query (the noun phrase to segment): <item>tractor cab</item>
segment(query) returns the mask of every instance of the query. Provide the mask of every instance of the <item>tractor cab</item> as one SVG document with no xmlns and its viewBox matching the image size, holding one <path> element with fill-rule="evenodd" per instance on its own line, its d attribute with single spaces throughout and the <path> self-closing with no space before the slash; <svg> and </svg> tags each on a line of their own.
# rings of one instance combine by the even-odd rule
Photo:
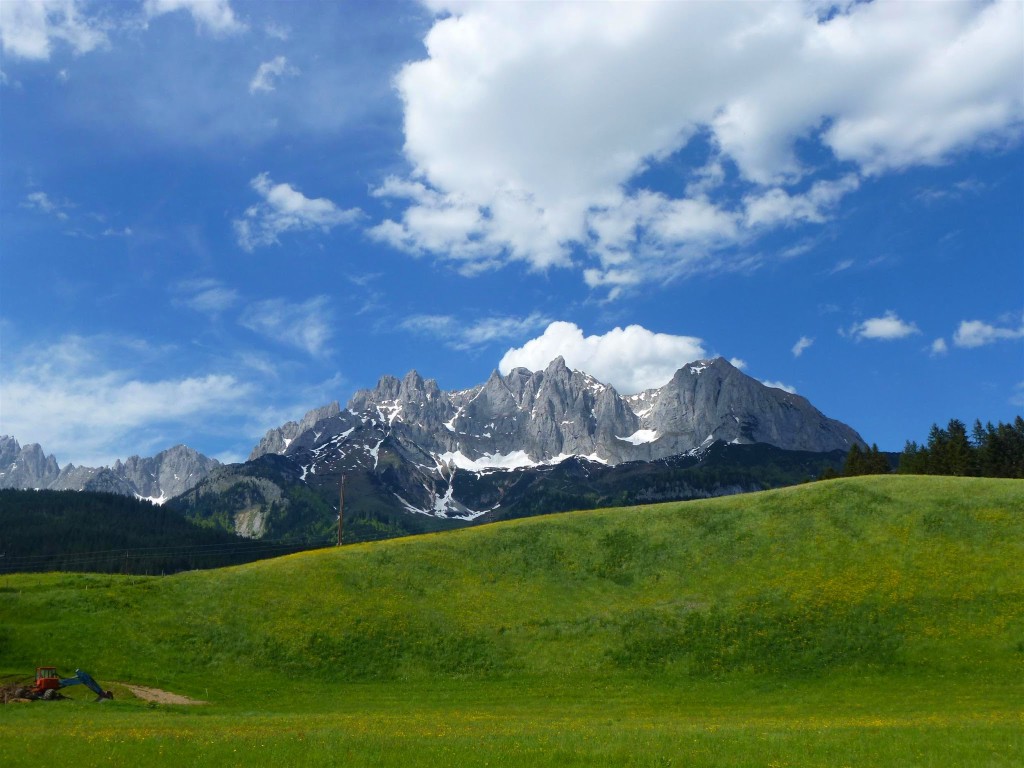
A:
<svg viewBox="0 0 1024 768">
<path fill-rule="evenodd" d="M 61 680 L 55 667 L 37 667 L 36 672 L 35 691 L 40 694 L 48 690 L 57 690 L 61 688 Z"/>
</svg>

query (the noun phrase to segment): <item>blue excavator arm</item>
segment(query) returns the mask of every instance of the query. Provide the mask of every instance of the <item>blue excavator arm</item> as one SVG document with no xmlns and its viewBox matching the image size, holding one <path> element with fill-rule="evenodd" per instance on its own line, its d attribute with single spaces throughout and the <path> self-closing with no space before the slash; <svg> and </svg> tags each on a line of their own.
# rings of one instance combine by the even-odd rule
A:
<svg viewBox="0 0 1024 768">
<path fill-rule="evenodd" d="M 90 675 L 82 670 L 76 668 L 76 673 L 74 677 L 60 679 L 60 687 L 62 688 L 74 685 L 83 684 L 95 693 L 101 699 L 112 699 L 114 695 L 109 691 L 104 691 Z"/>
</svg>

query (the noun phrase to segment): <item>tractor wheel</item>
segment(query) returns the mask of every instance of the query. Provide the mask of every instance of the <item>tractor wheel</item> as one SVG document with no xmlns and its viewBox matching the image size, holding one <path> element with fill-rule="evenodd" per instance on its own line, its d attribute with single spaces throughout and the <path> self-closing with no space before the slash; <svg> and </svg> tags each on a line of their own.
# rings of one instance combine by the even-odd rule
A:
<svg viewBox="0 0 1024 768">
<path fill-rule="evenodd" d="M 42 699 L 48 701 L 56 699 L 59 695 L 57 689 L 48 689 L 42 694 Z"/>
</svg>

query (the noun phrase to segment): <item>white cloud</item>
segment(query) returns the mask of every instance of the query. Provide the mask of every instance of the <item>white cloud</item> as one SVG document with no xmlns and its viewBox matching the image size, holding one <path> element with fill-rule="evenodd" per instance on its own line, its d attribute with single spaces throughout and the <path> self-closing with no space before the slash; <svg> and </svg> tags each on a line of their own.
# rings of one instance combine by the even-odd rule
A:
<svg viewBox="0 0 1024 768">
<path fill-rule="evenodd" d="M 78 204 L 67 199 L 56 199 L 41 190 L 27 194 L 20 207 L 38 211 L 52 216 L 68 225 L 64 230 L 65 235 L 94 239 L 98 237 L 132 237 L 135 233 L 131 227 L 105 226 L 107 218 L 103 213 L 83 211 Z"/>
<path fill-rule="evenodd" d="M 602 335 L 584 336 L 583 331 L 573 323 L 558 321 L 550 324 L 542 335 L 506 352 L 499 364 L 499 370 L 505 374 L 517 366 L 542 371 L 555 357 L 562 356 L 570 368 L 584 371 L 613 386 L 622 393 L 626 394 L 664 385 L 681 366 L 706 356 L 700 338 L 652 332 L 638 325 L 616 328 Z"/>
<path fill-rule="evenodd" d="M 286 56 L 280 55 L 269 61 L 260 64 L 249 86 L 250 93 L 267 92 L 275 90 L 277 79 L 286 76 L 293 76 L 299 73 L 296 67 L 288 64 Z"/>
<path fill-rule="evenodd" d="M 121 229 L 117 229 L 112 227 L 109 227 L 100 234 L 105 237 L 131 237 L 135 232 L 129 227 L 125 227 Z"/>
<path fill-rule="evenodd" d="M 948 351 L 948 345 L 944 338 L 940 337 L 934 340 L 930 348 L 932 356 L 940 356 L 946 354 Z"/>
<path fill-rule="evenodd" d="M 898 317 L 895 312 L 889 311 L 882 316 L 868 319 L 851 327 L 849 333 L 858 339 L 889 340 L 901 339 L 921 332 L 914 322 L 905 322 Z"/>
<path fill-rule="evenodd" d="M 240 320 L 242 326 L 283 344 L 299 348 L 314 356 L 323 355 L 333 334 L 329 299 L 325 296 L 320 296 L 301 303 L 290 303 L 283 299 L 273 299 L 256 302 L 247 306 Z"/>
<path fill-rule="evenodd" d="M 216 36 L 238 33 L 246 29 L 246 25 L 237 19 L 228 0 L 145 0 L 144 9 L 149 18 L 179 11 L 187 11 L 192 17 L 197 27 Z"/>
<path fill-rule="evenodd" d="M 327 198 L 308 198 L 287 183 L 274 184 L 267 173 L 262 173 L 250 181 L 252 188 L 263 198 L 263 202 L 254 205 L 246 210 L 244 217 L 233 222 L 239 244 L 247 251 L 252 251 L 255 247 L 276 244 L 280 234 L 290 231 L 308 231 L 318 229 L 325 233 L 337 225 L 351 223 L 361 217 L 362 213 L 358 208 L 342 209 Z"/>
<path fill-rule="evenodd" d="M 779 381 L 764 380 L 760 382 L 766 386 L 782 390 L 791 394 L 797 394 L 796 388 L 792 386 Z"/>
<path fill-rule="evenodd" d="M 82 54 L 109 45 L 108 32 L 117 27 L 131 28 L 139 23 L 130 17 L 117 23 L 110 20 L 112 14 L 100 12 L 90 14 L 90 4 L 81 0 L 3 0 L 0 4 L 0 40 L 4 54 L 13 58 L 43 61 L 49 59 L 56 43 L 64 43 L 76 54 Z M 236 18 L 228 0 L 145 0 L 142 10 L 146 19 L 181 10 L 190 13 L 198 28 L 217 36 L 241 32 L 247 28 Z M 67 80 L 67 70 L 63 69 L 57 74 L 62 80 Z"/>
<path fill-rule="evenodd" d="M 484 211 L 477 205 L 459 195 L 440 193 L 417 182 L 390 177 L 371 193 L 378 197 L 405 198 L 415 203 L 404 213 L 401 221 L 387 220 L 368 230 L 371 237 L 413 254 L 434 253 L 459 264 L 462 271 L 468 274 L 499 265 L 503 259 L 524 261 L 534 268 L 569 265 L 566 251 L 546 234 L 547 224 L 528 198 L 508 198 L 495 205 L 496 216 Z M 504 228 L 506 224 L 513 228 L 507 232 Z"/>
<path fill-rule="evenodd" d="M 547 324 L 549 320 L 537 311 L 525 317 L 503 316 L 486 318 L 467 323 L 449 315 L 415 315 L 407 318 L 400 324 L 403 329 L 419 333 L 424 333 L 441 338 L 454 349 L 470 349 L 483 346 L 495 341 L 519 338 Z"/>
<path fill-rule="evenodd" d="M 838 204 L 845 195 L 856 190 L 860 184 L 859 178 L 851 174 L 834 181 L 821 181 L 814 184 L 807 192 L 800 194 L 792 194 L 781 188 L 775 187 L 745 198 L 746 224 L 751 227 L 767 227 L 804 222 L 823 224 L 827 219 L 827 213 Z"/>
<path fill-rule="evenodd" d="M 747 366 L 746 361 L 735 357 L 730 359 L 730 364 L 740 370 L 744 370 Z"/>
<path fill-rule="evenodd" d="M 990 344 L 1003 340 L 1012 340 L 1024 338 L 1024 324 L 1017 328 L 1009 328 L 999 327 L 977 320 L 962 321 L 953 336 L 953 342 L 956 346 L 964 348 L 973 348 Z"/>
<path fill-rule="evenodd" d="M 821 223 L 869 176 L 916 164 L 933 164 L 984 142 L 1017 140 L 1024 115 L 1023 6 L 1012 0 L 982 4 L 847 3 L 820 20 L 812 3 L 499 3 L 430 1 L 438 17 L 426 38 L 427 58 L 404 66 L 395 83 L 404 103 L 405 151 L 413 171 L 407 181 L 388 180 L 377 194 L 405 198 L 405 210 L 371 229 L 372 236 L 405 250 L 454 260 L 464 273 L 521 260 L 534 269 L 580 265 L 589 284 L 621 291 L 639 283 L 708 268 L 729 257 L 729 249 L 778 226 Z M 694 139 L 699 159 L 682 197 L 667 197 L 636 186 L 640 177 Z M 850 170 L 839 176 L 799 162 L 796 143 L 806 141 Z M 742 203 L 721 193 L 727 165 L 738 169 Z M 571 258 L 578 246 L 585 258 Z"/>
<path fill-rule="evenodd" d="M 23 207 L 34 209 L 49 214 L 53 215 L 62 220 L 68 220 L 68 214 L 64 211 L 71 205 L 66 202 L 57 202 L 51 199 L 45 192 L 37 191 L 28 194 L 22 204 Z"/>
<path fill-rule="evenodd" d="M 287 41 L 291 35 L 291 29 L 286 25 L 280 24 L 273 22 L 269 22 L 264 26 L 264 31 L 267 36 L 282 41 Z"/>
<path fill-rule="evenodd" d="M 24 442 L 39 442 L 46 451 L 55 453 L 62 465 L 68 461 L 96 466 L 149 449 L 161 450 L 197 428 L 209 428 L 211 422 L 230 415 L 236 418 L 251 408 L 251 386 L 228 373 L 202 373 L 162 379 L 131 368 L 109 365 L 108 348 L 116 345 L 132 357 L 145 357 L 146 343 L 130 339 L 119 340 L 69 336 L 57 343 L 37 350 L 5 367 L 0 383 L 3 405 L 0 417 L 0 433 L 14 435 Z"/>
<path fill-rule="evenodd" d="M 1011 405 L 1024 408 L 1024 381 L 1022 381 L 1014 387 L 1014 392 L 1009 401 Z"/>
<path fill-rule="evenodd" d="M 211 315 L 217 315 L 236 305 L 239 299 L 238 292 L 234 289 L 226 287 L 219 281 L 210 279 L 184 280 L 173 287 L 177 297 L 177 301 L 189 308 L 201 313 Z"/>
<path fill-rule="evenodd" d="M 46 60 L 50 57 L 54 42 L 59 41 L 67 44 L 77 54 L 85 53 L 107 44 L 107 36 L 102 24 L 98 20 L 85 17 L 80 13 L 83 4 L 74 0 L 3 0 L 0 4 L 0 40 L 5 54 L 12 57 L 34 60 Z"/>
<path fill-rule="evenodd" d="M 801 336 L 791 349 L 792 353 L 794 357 L 800 357 L 806 349 L 810 348 L 814 344 L 814 339 L 806 336 Z"/>
<path fill-rule="evenodd" d="M 944 187 L 930 187 L 922 188 L 916 195 L 917 199 L 929 204 L 947 201 L 959 201 L 966 197 L 976 195 L 986 190 L 988 185 L 974 178 L 967 178 Z"/>
</svg>

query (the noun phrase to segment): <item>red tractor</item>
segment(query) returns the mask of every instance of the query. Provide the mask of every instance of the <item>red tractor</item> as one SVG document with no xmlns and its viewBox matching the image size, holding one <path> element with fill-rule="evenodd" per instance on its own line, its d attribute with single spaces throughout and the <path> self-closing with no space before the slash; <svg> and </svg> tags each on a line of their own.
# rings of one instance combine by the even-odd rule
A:
<svg viewBox="0 0 1024 768">
<path fill-rule="evenodd" d="M 112 692 L 103 690 L 90 675 L 80 669 L 76 669 L 75 676 L 68 678 L 60 678 L 55 667 L 37 667 L 34 687 L 29 688 L 30 698 L 34 698 L 48 700 L 58 698 L 58 691 L 63 688 L 75 685 L 83 684 L 97 694 L 97 701 L 114 698 Z"/>
</svg>

